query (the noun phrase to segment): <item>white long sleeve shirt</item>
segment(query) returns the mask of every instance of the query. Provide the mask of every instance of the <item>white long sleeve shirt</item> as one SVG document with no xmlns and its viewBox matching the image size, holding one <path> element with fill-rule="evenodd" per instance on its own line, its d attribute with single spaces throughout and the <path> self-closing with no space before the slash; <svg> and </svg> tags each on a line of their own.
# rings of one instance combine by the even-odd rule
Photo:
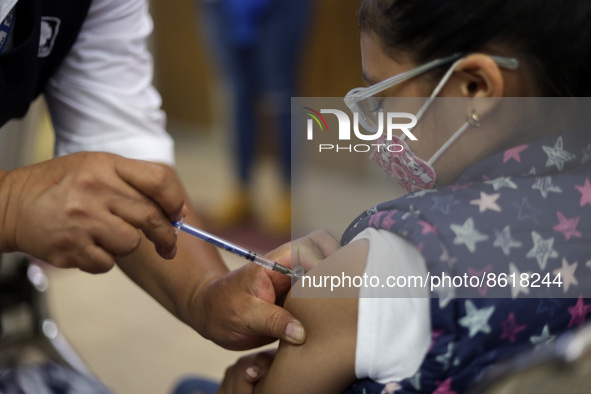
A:
<svg viewBox="0 0 591 394">
<path fill-rule="evenodd" d="M 174 147 L 172 139 L 165 129 L 165 116 L 161 109 L 161 98 L 152 85 L 153 69 L 152 57 L 147 48 L 147 40 L 152 31 L 153 24 L 149 14 L 147 0 L 93 0 L 77 40 L 70 52 L 48 83 L 45 94 L 56 135 L 55 152 L 57 156 L 80 151 L 105 151 L 133 158 L 174 165 Z M 0 2 L 0 12 L 8 12 L 17 1 Z M 18 25 L 18 13 L 15 20 Z"/>
</svg>

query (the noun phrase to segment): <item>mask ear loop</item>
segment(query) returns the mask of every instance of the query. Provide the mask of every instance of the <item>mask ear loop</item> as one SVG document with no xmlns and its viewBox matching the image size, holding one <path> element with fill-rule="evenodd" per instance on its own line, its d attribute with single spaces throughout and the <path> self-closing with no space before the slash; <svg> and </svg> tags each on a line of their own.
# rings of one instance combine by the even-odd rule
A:
<svg viewBox="0 0 591 394">
<path fill-rule="evenodd" d="M 470 125 L 470 124 L 467 120 L 437 151 L 427 162 L 431 166 L 444 152 L 444 151 L 448 149 L 450 145 L 454 143 L 463 133 Z"/>
<path fill-rule="evenodd" d="M 417 114 L 417 122 L 421 119 L 423 115 L 447 82 L 459 64 L 465 58 L 461 58 L 454 62 L 444 75 L 430 96 Z M 432 165 L 449 147 L 452 144 L 459 138 L 472 123 L 470 119 L 478 120 L 478 117 L 473 110 L 471 117 L 447 140 L 426 163 Z M 406 135 L 403 135 L 401 138 L 403 141 Z"/>
<path fill-rule="evenodd" d="M 467 128 L 471 126 L 476 128 L 480 127 L 480 118 L 476 113 L 473 108 L 465 123 L 446 141 L 428 161 L 427 164 L 431 165 L 448 149 L 450 145 L 454 143 L 464 132 Z"/>
<path fill-rule="evenodd" d="M 447 82 L 453 73 L 458 64 L 464 59 L 462 58 L 454 62 L 450 68 L 446 72 L 427 100 L 416 114 L 417 123 L 421 119 L 423 115 Z M 403 142 L 406 137 L 406 133 L 399 137 Z"/>
</svg>

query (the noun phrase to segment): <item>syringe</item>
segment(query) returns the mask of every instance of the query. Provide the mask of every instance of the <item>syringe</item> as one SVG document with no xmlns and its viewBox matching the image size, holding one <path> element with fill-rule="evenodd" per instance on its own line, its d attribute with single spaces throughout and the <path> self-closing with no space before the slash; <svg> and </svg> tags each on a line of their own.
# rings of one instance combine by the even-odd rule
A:
<svg viewBox="0 0 591 394">
<path fill-rule="evenodd" d="M 177 232 L 181 230 L 227 251 L 237 255 L 264 267 L 289 276 L 300 278 L 301 276 L 290 269 L 267 258 L 216 236 L 205 231 L 184 223 L 182 219 L 177 222 L 172 222 L 172 225 L 177 228 Z"/>
</svg>

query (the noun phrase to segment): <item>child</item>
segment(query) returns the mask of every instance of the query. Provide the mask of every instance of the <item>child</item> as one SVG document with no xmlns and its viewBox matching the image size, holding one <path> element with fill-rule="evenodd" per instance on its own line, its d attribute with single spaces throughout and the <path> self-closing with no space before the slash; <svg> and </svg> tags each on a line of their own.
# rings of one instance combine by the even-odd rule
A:
<svg viewBox="0 0 591 394">
<path fill-rule="evenodd" d="M 363 113 L 363 108 L 384 108 L 380 97 L 458 97 L 457 104 L 465 115 L 453 128 L 450 119 L 458 119 L 452 110 L 441 123 L 436 117 L 442 111 L 437 102 L 426 103 L 413 130 L 418 142 L 395 137 L 393 141 L 406 147 L 403 152 L 376 156 L 376 161 L 411 194 L 365 211 L 344 232 L 341 248 L 307 274 L 311 276 L 340 275 L 399 276 L 453 273 L 480 276 L 489 273 L 510 275 L 527 281 L 503 288 L 496 282 L 430 300 L 428 289 L 408 289 L 396 298 L 372 298 L 381 295 L 369 286 L 338 291 L 335 298 L 289 298 L 285 306 L 306 326 L 307 342 L 300 347 L 281 342 L 270 369 L 253 390 L 258 393 L 360 393 L 461 392 L 478 380 L 489 366 L 508 356 L 551 340 L 559 333 L 583 325 L 591 308 L 581 276 L 591 253 L 591 132 L 573 126 L 578 102 L 559 108 L 573 112 L 556 120 L 552 115 L 560 114 L 552 104 L 540 114 L 544 101 L 514 100 L 510 97 L 582 97 L 591 95 L 591 3 L 585 0 L 557 3 L 552 0 L 363 0 L 359 14 L 364 75 L 373 90 L 355 89 L 345 100 L 371 130 L 373 113 Z M 564 294 L 567 298 L 529 298 L 535 273 L 555 281 L 552 296 Z M 238 369 L 229 369 L 220 391 L 236 392 Z M 528 102 L 539 106 L 534 117 L 527 114 Z M 426 174 L 436 182 L 422 182 L 415 173 Z M 412 157 L 413 168 L 404 171 L 405 158 Z M 304 279 L 291 290 L 306 291 Z M 512 102 L 525 105 L 507 112 Z M 373 105 L 362 105 L 364 100 L 373 100 Z"/>
</svg>

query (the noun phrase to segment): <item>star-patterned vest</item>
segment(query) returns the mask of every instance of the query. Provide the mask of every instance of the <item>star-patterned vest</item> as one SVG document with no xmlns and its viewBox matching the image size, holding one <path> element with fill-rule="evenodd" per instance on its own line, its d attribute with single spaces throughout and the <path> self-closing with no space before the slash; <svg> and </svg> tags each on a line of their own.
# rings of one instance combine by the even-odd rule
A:
<svg viewBox="0 0 591 394">
<path fill-rule="evenodd" d="M 462 391 L 481 378 L 486 368 L 504 358 L 549 341 L 562 332 L 583 325 L 591 308 L 591 289 L 589 277 L 591 273 L 591 144 L 579 142 L 575 133 L 550 136 L 512 148 L 489 157 L 467 170 L 454 185 L 436 190 L 416 192 L 372 208 L 360 215 L 344 233 L 341 244 L 346 244 L 367 227 L 388 230 L 405 238 L 414 244 L 424 257 L 430 275 L 471 275 L 488 279 L 488 274 L 505 274 L 510 282 L 512 274 L 516 279 L 516 286 L 501 287 L 498 283 L 484 281 L 482 286 L 458 289 L 454 297 L 449 295 L 431 298 L 432 343 L 419 370 L 413 377 L 397 382 L 382 384 L 368 379 L 358 380 L 346 393 L 413 393 L 418 392 L 453 393 Z"/>
</svg>

